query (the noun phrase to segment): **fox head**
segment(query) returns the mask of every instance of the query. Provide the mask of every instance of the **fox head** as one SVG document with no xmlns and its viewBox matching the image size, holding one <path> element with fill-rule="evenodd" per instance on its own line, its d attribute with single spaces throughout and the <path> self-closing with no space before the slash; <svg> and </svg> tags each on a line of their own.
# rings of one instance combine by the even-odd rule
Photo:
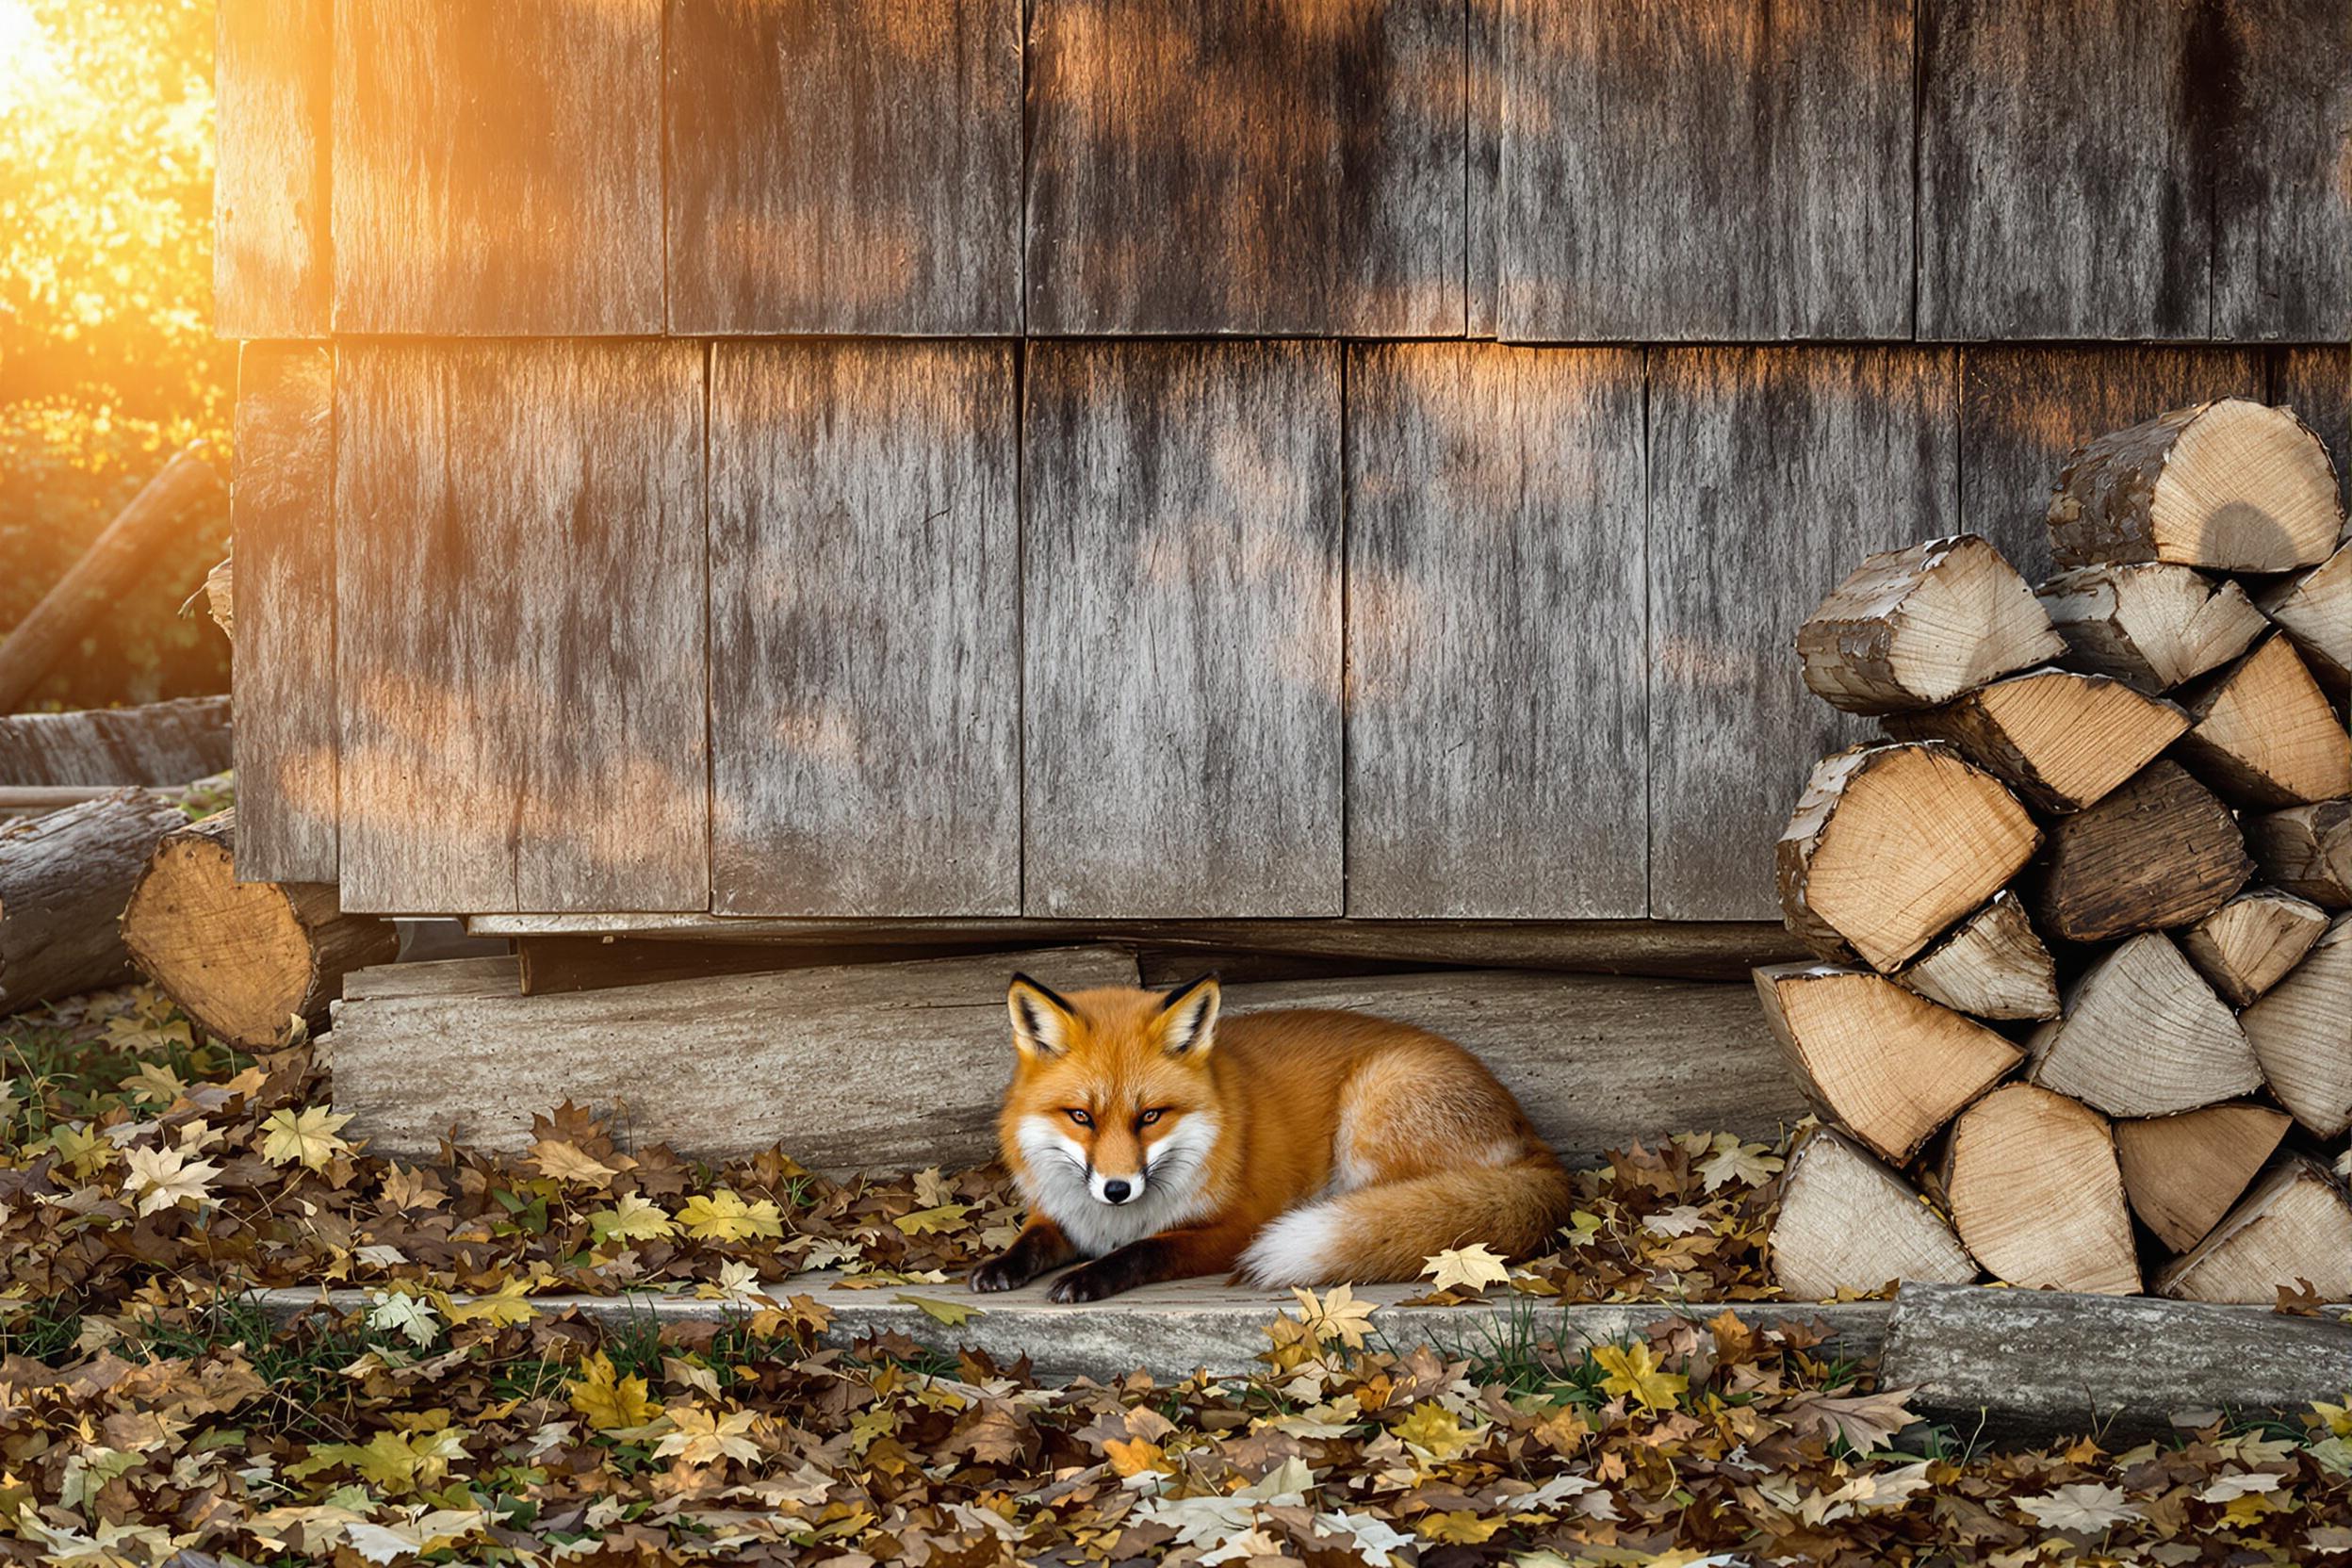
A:
<svg viewBox="0 0 2352 1568">
<path fill-rule="evenodd" d="M 1067 1229 L 1102 1233 L 1130 1229 L 1128 1210 L 1143 1233 L 1167 1226 L 1198 1190 L 1218 1129 L 1211 1065 L 1221 990 L 1213 974 L 1166 992 L 1125 988 L 1086 990 L 1066 998 L 1022 974 L 1013 976 L 1007 999 L 1017 1060 L 1003 1124 L 1008 1150 L 1018 1149 L 1032 1200 Z"/>
</svg>

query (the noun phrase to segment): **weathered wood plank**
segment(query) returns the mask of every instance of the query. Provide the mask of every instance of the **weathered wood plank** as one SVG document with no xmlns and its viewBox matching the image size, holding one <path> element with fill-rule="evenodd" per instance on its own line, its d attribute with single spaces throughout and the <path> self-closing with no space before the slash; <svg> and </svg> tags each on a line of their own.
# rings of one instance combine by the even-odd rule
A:
<svg viewBox="0 0 2352 1568">
<path fill-rule="evenodd" d="M 231 665 L 237 710 L 236 760 L 242 825 L 236 847 L 237 873 L 247 881 L 334 882 L 338 877 L 338 718 L 336 682 L 334 351 L 322 346 L 253 344 L 241 351 L 231 506 L 240 631 Z"/>
<path fill-rule="evenodd" d="M 2223 90 L 2204 74 L 2218 63 L 2200 53 L 2197 27 L 2221 8 L 2142 4 L 2128 0 L 2047 5 L 2035 0 L 1924 0 L 1920 16 L 1922 71 L 1919 105 L 1919 335 L 1931 339 L 2205 337 L 2210 330 L 2212 235 L 2209 95 Z"/>
<path fill-rule="evenodd" d="M 662 0 L 335 0 L 334 135 L 335 330 L 339 334 L 547 335 L 657 334 L 663 330 L 662 84 Z"/>
<path fill-rule="evenodd" d="M 1796 628 L 1862 555 L 1957 531 L 1956 360 L 1949 351 L 1908 349 L 1665 350 L 1651 356 L 1649 514 L 1651 913 L 1666 919 L 1767 919 L 1778 913 L 1772 850 L 1815 760 L 1867 737 L 1864 725 L 1831 710 L 1805 691 L 1792 643 Z"/>
<path fill-rule="evenodd" d="M 1175 918 L 1339 914 L 1343 898 L 1340 358 L 1334 346 L 1293 343 L 1219 344 L 1037 345 L 1026 370 L 1023 469 L 1025 912 L 1064 917 Z"/>
<path fill-rule="evenodd" d="M 813 1168 L 873 1170 L 982 1162 L 995 1154 L 994 1115 L 1012 1060 L 1004 987 L 1017 969 L 1060 989 L 1135 983 L 1134 957 L 1111 949 L 1086 948 L 686 980 L 618 989 L 522 997 L 513 959 L 458 960 L 362 971 L 349 977 L 333 1033 L 319 1041 L 337 1102 L 378 1154 L 431 1157 L 445 1133 L 479 1149 L 516 1150 L 531 1142 L 531 1119 L 566 1100 L 618 1112 L 629 1144 L 666 1142 L 695 1158 L 744 1158 L 777 1143 Z"/>
<path fill-rule="evenodd" d="M 707 907 L 708 877 L 702 348 L 685 343 L 346 344 L 336 383 L 337 667 L 340 696 L 342 894 L 347 910 L 394 912 Z"/>
<path fill-rule="evenodd" d="M 1513 340 L 1667 340 L 1908 337 L 1910 332 L 1912 174 L 1912 7 L 1908 0 L 1761 0 L 1604 5 L 1504 0 L 1501 54 L 1508 62 L 1497 200 L 1497 335 Z"/>
<path fill-rule="evenodd" d="M 1502 122 L 1508 59 L 1503 51 L 1502 11 L 1509 0 L 1467 0 L 1465 95 L 1467 119 L 1466 261 L 1466 336 L 1491 339 L 1496 333 L 1498 187 L 1503 136 Z"/>
<path fill-rule="evenodd" d="M 15 789 L 70 786 L 177 786 L 224 771 L 232 765 L 234 748 L 229 697 L 187 698 L 121 709 L 0 716 L 0 787 Z"/>
<path fill-rule="evenodd" d="M 2053 572 L 2046 518 L 2050 499 L 2069 453 L 2094 436 L 2133 425 L 2164 411 L 2221 396 L 2262 396 L 2265 369 L 2260 350 L 2117 346 L 1980 346 L 1964 351 L 1961 383 L 1960 526 L 1988 538 L 2030 581 L 2040 582 Z"/>
<path fill-rule="evenodd" d="M 329 105 L 331 93 L 333 0 L 220 0 L 215 24 L 214 330 L 220 337 L 299 338 L 325 336 L 329 324 Z"/>
<path fill-rule="evenodd" d="M 666 122 L 669 326 L 679 334 L 1017 335 L 1021 330 L 1022 75 L 1020 0 L 668 0 Z"/>
<path fill-rule="evenodd" d="M 1030 175 L 1026 267 L 1028 329 L 1042 335 L 1133 334 L 1461 336 L 1464 329 L 1465 188 L 1463 16 L 1460 0 L 1296 0 L 1281 6 L 1217 0 L 1173 8 L 1145 0 L 1036 0 L 1029 31 Z"/>
<path fill-rule="evenodd" d="M 1647 761 L 1642 368 L 1639 352 L 1429 343 L 1356 351 L 1349 371 L 1348 910 L 1355 916 L 1459 918 L 1638 916 L 1647 907 Z"/>
<path fill-rule="evenodd" d="M 1010 345 L 841 342 L 716 346 L 711 372 L 710 468 L 712 778 L 712 908 L 730 913 L 790 915 L 1014 914 L 1020 912 L 1020 642 L 1014 355 Z"/>
<path fill-rule="evenodd" d="M 2271 350 L 2269 401 L 2293 407 L 2303 420 L 2325 442 L 2334 463 L 2341 489 L 2352 494 L 2352 348 L 2337 345 Z"/>
<path fill-rule="evenodd" d="M 2226 0 L 2201 8 L 2182 71 L 2185 109 L 2193 126 L 2209 124 L 2214 163 L 2211 331 L 2215 339 L 2342 342 L 2352 337 L 2352 32 L 2339 0 Z"/>
</svg>

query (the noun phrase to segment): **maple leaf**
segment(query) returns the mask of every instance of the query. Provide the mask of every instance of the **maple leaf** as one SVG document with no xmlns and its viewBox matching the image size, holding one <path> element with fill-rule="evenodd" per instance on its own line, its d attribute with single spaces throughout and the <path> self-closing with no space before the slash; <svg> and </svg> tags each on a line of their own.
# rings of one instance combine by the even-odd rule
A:
<svg viewBox="0 0 2352 1568">
<path fill-rule="evenodd" d="M 1390 1429 L 1398 1439 L 1442 1462 L 1466 1449 L 1471 1442 L 1454 1413 L 1433 1400 L 1424 1400 L 1416 1403 L 1403 1419 Z"/>
<path fill-rule="evenodd" d="M 1350 1284 L 1340 1283 L 1319 1298 L 1312 1291 L 1293 1286 L 1292 1292 L 1300 1311 L 1300 1320 L 1319 1344 L 1336 1341 L 1349 1350 L 1364 1348 L 1377 1304 L 1355 1299 Z"/>
<path fill-rule="evenodd" d="M 934 1166 L 916 1174 L 912 1180 L 918 1206 L 928 1208 L 945 1206 L 955 1201 L 955 1190 L 953 1184 L 942 1177 L 939 1168 Z"/>
<path fill-rule="evenodd" d="M 1325 1536 L 1344 1536 L 1353 1541 L 1360 1560 L 1369 1568 L 1391 1568 L 1393 1551 L 1413 1544 L 1413 1537 L 1396 1530 L 1389 1522 L 1371 1513 L 1333 1511 L 1315 1514 L 1314 1522 L 1318 1531 Z"/>
<path fill-rule="evenodd" d="M 439 1324 L 433 1306 L 423 1298 L 402 1293 L 392 1293 L 380 1298 L 368 1315 L 368 1326 L 381 1331 L 401 1333 L 421 1349 L 431 1347 L 439 1334 Z"/>
<path fill-rule="evenodd" d="M 1913 1389 L 1882 1390 L 1867 1396 L 1834 1396 L 1812 1392 L 1798 1395 L 1784 1413 L 1788 1425 L 1800 1434 L 1818 1432 L 1826 1440 L 1841 1438 L 1856 1455 L 1881 1451 L 1895 1435 L 1919 1419 L 1904 1403 Z"/>
<path fill-rule="evenodd" d="M 948 1203 L 921 1210 L 894 1218 L 891 1223 L 903 1233 L 912 1235 L 947 1232 L 956 1228 L 969 1211 L 970 1205 L 958 1203 Z"/>
<path fill-rule="evenodd" d="M 587 1419 L 592 1429 L 600 1431 L 643 1426 L 651 1420 L 657 1410 L 649 1398 L 647 1380 L 640 1376 L 622 1377 L 607 1355 L 601 1350 L 593 1353 L 582 1364 L 583 1378 L 566 1384 L 570 1406 Z"/>
<path fill-rule="evenodd" d="M 612 1206 L 591 1211 L 588 1217 L 594 1241 L 600 1244 L 616 1239 L 634 1241 L 661 1239 L 675 1235 L 677 1225 L 662 1208 L 639 1194 L 622 1196 Z"/>
<path fill-rule="evenodd" d="M 1600 1386 L 1607 1395 L 1631 1396 L 1645 1410 L 1672 1409 L 1688 1386 L 1687 1377 L 1661 1371 L 1647 1342 L 1629 1346 L 1603 1346 L 1592 1350 L 1592 1359 L 1606 1374 Z"/>
<path fill-rule="evenodd" d="M 545 1175 L 557 1181 L 591 1185 L 602 1185 L 619 1174 L 617 1170 L 586 1154 L 571 1142 L 543 1137 L 533 1143 L 531 1157 Z"/>
<path fill-rule="evenodd" d="M 454 1325 L 478 1320 L 489 1321 L 496 1327 L 508 1327 L 529 1321 L 539 1314 L 537 1308 L 527 1299 L 528 1282 L 518 1279 L 508 1279 L 496 1292 L 444 1301 L 448 1321 Z"/>
<path fill-rule="evenodd" d="M 2016 1498 L 2017 1506 L 2046 1528 L 2101 1534 L 2121 1523 L 2144 1517 L 2142 1511 L 2127 1503 L 2125 1494 L 2115 1487 L 2095 1483 L 2077 1483 L 2057 1488 L 2048 1495 Z"/>
<path fill-rule="evenodd" d="M 1476 1293 L 1483 1290 L 1487 1285 L 1506 1282 L 1510 1277 L 1510 1269 L 1503 1260 L 1480 1242 L 1465 1248 L 1447 1250 L 1426 1259 L 1422 1273 L 1434 1279 L 1433 1289 L 1442 1291 L 1457 1287 Z"/>
<path fill-rule="evenodd" d="M 903 1293 L 895 1293 L 892 1298 L 894 1302 L 916 1308 L 931 1318 L 948 1327 L 959 1327 L 972 1318 L 985 1314 L 979 1309 L 960 1302 L 947 1301 Z"/>
<path fill-rule="evenodd" d="M 729 1188 L 721 1187 L 709 1196 L 695 1195 L 683 1203 L 677 1217 L 697 1240 L 738 1241 L 759 1236 L 781 1237 L 781 1216 L 775 1202 L 764 1199 L 748 1204 Z"/>
<path fill-rule="evenodd" d="M 137 1197 L 137 1212 L 143 1216 L 172 1207 L 185 1200 L 202 1205 L 214 1201 L 207 1184 L 223 1171 L 205 1161 L 190 1161 L 186 1152 L 173 1147 L 150 1151 L 134 1149 L 125 1152 L 124 1160 L 129 1171 L 122 1188 L 125 1198 Z"/>
<path fill-rule="evenodd" d="M 1108 1461 L 1116 1474 L 1124 1478 L 1159 1468 L 1165 1453 L 1162 1446 L 1146 1439 L 1136 1438 L 1130 1440 L 1107 1439 L 1103 1445 Z"/>
<path fill-rule="evenodd" d="M 313 1171 L 323 1170 L 337 1154 L 348 1152 L 351 1146 L 336 1135 L 351 1118 L 349 1113 L 336 1113 L 325 1105 L 314 1105 L 296 1112 L 286 1108 L 272 1113 L 264 1123 L 263 1158 L 273 1167 L 298 1162 Z"/>
<path fill-rule="evenodd" d="M 1665 1210 L 1647 1217 L 1643 1222 L 1643 1228 L 1653 1233 L 1671 1238 L 1688 1234 L 1705 1228 L 1707 1223 L 1704 1212 L 1695 1205 L 1685 1204 Z"/>
<path fill-rule="evenodd" d="M 1785 1162 L 1772 1154 L 1767 1145 L 1743 1142 L 1735 1134 L 1718 1134 L 1711 1142 L 1711 1152 L 1695 1167 L 1702 1180 L 1703 1191 L 1712 1194 L 1732 1181 L 1758 1186 L 1783 1168 Z"/>
<path fill-rule="evenodd" d="M 1471 1511 L 1464 1510 L 1424 1515 L 1414 1522 L 1415 1531 L 1429 1540 L 1450 1544 L 1474 1545 L 1485 1543 L 1508 1523 L 1507 1517 L 1500 1515 L 1482 1517 Z"/>
<path fill-rule="evenodd" d="M 727 1458 L 747 1462 L 757 1461 L 760 1450 L 747 1436 L 758 1417 L 753 1411 L 738 1411 L 720 1414 L 692 1404 L 663 1406 L 663 1413 L 677 1429 L 660 1441 L 655 1457 L 680 1457 L 690 1465 L 710 1464 Z"/>
</svg>

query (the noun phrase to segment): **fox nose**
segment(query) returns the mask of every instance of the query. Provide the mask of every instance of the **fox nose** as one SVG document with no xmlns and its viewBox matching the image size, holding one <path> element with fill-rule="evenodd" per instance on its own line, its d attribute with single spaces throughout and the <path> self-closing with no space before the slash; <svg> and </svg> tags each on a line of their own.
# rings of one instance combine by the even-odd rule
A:
<svg viewBox="0 0 2352 1568">
<path fill-rule="evenodd" d="M 1102 1192 L 1106 1200 L 1114 1204 L 1123 1203 L 1128 1200 L 1133 1190 L 1130 1183 L 1123 1180 L 1108 1180 L 1103 1184 Z"/>
</svg>

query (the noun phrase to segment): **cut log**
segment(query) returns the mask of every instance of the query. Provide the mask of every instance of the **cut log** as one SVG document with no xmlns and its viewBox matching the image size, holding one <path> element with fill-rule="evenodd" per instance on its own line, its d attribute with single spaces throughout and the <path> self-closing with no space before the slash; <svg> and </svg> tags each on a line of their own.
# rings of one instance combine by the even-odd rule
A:
<svg viewBox="0 0 2352 1568">
<path fill-rule="evenodd" d="M 2144 695 L 2114 678 L 2045 668 L 2005 678 L 1934 710 L 1886 717 L 1886 730 L 1902 740 L 1944 740 L 2017 791 L 2028 803 L 2053 813 L 2073 812 L 2093 804 L 2128 780 L 2190 727 L 2189 715 L 2176 705 Z"/>
<path fill-rule="evenodd" d="M 1812 1103 L 1878 1154 L 1898 1164 L 1905 1160 L 1955 1112 L 1998 1081 L 2022 1059 L 2022 1052 L 1997 1033 L 1869 972 L 1823 965 L 1762 966 L 1754 972 L 1756 990 L 1787 1066 Z"/>
<path fill-rule="evenodd" d="M 65 787 L 178 786 L 231 768 L 233 749 L 229 698 L 218 696 L 183 699 L 122 709 L 0 716 L 0 787 Z"/>
<path fill-rule="evenodd" d="M 2211 579 L 2187 566 L 2144 564 L 2085 567 L 2050 579 L 2035 592 L 2067 645 L 2069 665 L 2121 679 L 2147 694 L 2159 694 L 2240 656 L 2269 625 L 2237 583 Z"/>
<path fill-rule="evenodd" d="M 350 971 L 393 960 L 400 945 L 397 929 L 389 920 L 341 913 L 333 884 L 237 883 L 233 861 L 235 813 L 232 809 L 170 833 L 158 842 L 122 915 L 122 936 L 135 964 L 213 1037 L 243 1050 L 263 1049 L 286 1041 L 297 1018 L 312 1028 L 322 1024 Z"/>
<path fill-rule="evenodd" d="M 2352 801 L 2332 800 L 2245 818 L 2243 824 L 2247 843 L 2266 880 L 2278 888 L 2331 910 L 2352 908 Z"/>
<path fill-rule="evenodd" d="M 1989 543 L 1975 535 L 1964 535 L 1869 556 L 1799 628 L 1796 642 L 1807 687 L 1838 709 L 1862 714 L 1888 713 L 1936 706 L 2000 676 L 2059 657 L 2065 646 L 2028 584 Z"/>
<path fill-rule="evenodd" d="M 2180 934 L 2181 951 L 2225 1001 L 2237 1007 L 2246 1006 L 2292 970 L 2327 928 L 2328 915 L 2319 906 L 2272 888 L 2255 888 L 2241 893 Z"/>
<path fill-rule="evenodd" d="M 2300 1123 L 2322 1137 L 2334 1138 L 2352 1127 L 2352 914 L 2338 915 L 2298 965 L 2239 1016 L 2275 1096 Z"/>
<path fill-rule="evenodd" d="M 36 817 L 0 825 L 0 1011 L 14 1012 L 41 1002 L 122 983 L 131 977 L 129 958 L 118 930 L 117 920 L 157 840 L 188 821 L 177 807 L 149 791 L 130 789 Z"/>
<path fill-rule="evenodd" d="M 2056 1017 L 2062 1006 L 2053 958 L 2035 932 L 2022 904 L 2014 893 L 2005 889 L 1894 978 L 1905 987 L 1933 1001 L 1977 1018 L 2003 1020 L 2042 1020 Z"/>
<path fill-rule="evenodd" d="M 2338 548 L 2325 563 L 2258 594 L 2255 602 L 2295 643 L 2316 678 L 2335 695 L 2343 696 L 2352 685 L 2352 544 Z"/>
<path fill-rule="evenodd" d="M 1995 1090 L 1960 1114 L 1950 1137 L 1944 1179 L 1957 1230 L 1968 1248 L 1993 1275 L 2016 1286 L 2134 1295 L 2142 1281 L 2112 1131 L 2106 1119 L 2073 1100 L 2032 1085 L 2015 1084 Z"/>
<path fill-rule="evenodd" d="M 2159 1295 L 2210 1302 L 2275 1303 L 2280 1289 L 2296 1290 L 2307 1285 L 2324 1300 L 2341 1301 L 2352 1297 L 2352 1204 L 2340 1185 L 2316 1161 L 2291 1155 L 2263 1176 L 2205 1239 L 2160 1272 L 2155 1282 Z"/>
<path fill-rule="evenodd" d="M 2193 1247 L 2213 1229 L 2271 1157 L 2291 1123 L 2291 1118 L 2265 1105 L 2231 1102 L 2177 1116 L 2119 1121 L 2115 1128 L 2122 1177 L 2132 1211 L 2168 1249 L 2179 1253 Z"/>
<path fill-rule="evenodd" d="M 2165 934 L 2148 933 L 2132 938 L 2099 959 L 2071 986 L 2063 1017 L 2038 1028 L 2030 1040 L 2028 1081 L 2083 1102 L 2111 1117 L 2164 1116 L 2213 1104 L 2259 1088 L 2264 1078 L 2253 1049 L 2234 1016 Z"/>
<path fill-rule="evenodd" d="M 1980 1272 L 1951 1227 L 1905 1180 L 1854 1141 L 1824 1127 L 1805 1137 L 1790 1154 L 1781 1181 L 1779 1207 L 1770 1237 L 1774 1278 L 1789 1299 L 1815 1300 L 1871 1292 L 1897 1282 L 1968 1282 Z"/>
<path fill-rule="evenodd" d="M 2053 560 L 2062 567 L 2154 561 L 2228 571 L 2277 573 L 2320 563 L 2336 547 L 2343 519 L 2333 465 L 2321 440 L 2290 411 L 2242 399 L 2224 399 L 2169 412 L 2136 426 L 2099 436 L 2075 451 L 2063 469 L 2048 515 Z"/>
<path fill-rule="evenodd" d="M 2042 836 L 2030 816 L 2000 782 L 1938 742 L 1859 746 L 1819 763 L 1776 849 L 1779 890 L 1788 928 L 1826 959 L 1840 960 L 1856 955 L 1882 972 L 1896 969 L 2006 883 L 2028 861 Z"/>
<path fill-rule="evenodd" d="M 2066 941 L 2090 942 L 2195 923 L 2213 912 L 2242 888 L 2254 872 L 2235 819 L 2226 806 L 2178 764 L 2160 760 L 2092 808 L 2057 820 L 2050 828 L 2049 852 L 2033 900 L 2039 930 Z"/>
<path fill-rule="evenodd" d="M 2177 747 L 2181 758 L 2219 792 L 2236 804 L 2262 808 L 2283 808 L 2352 794 L 2352 738 L 2288 639 L 2273 635 L 2226 671 L 2208 678 L 2194 694 L 2182 694 L 2195 723 Z"/>
</svg>

